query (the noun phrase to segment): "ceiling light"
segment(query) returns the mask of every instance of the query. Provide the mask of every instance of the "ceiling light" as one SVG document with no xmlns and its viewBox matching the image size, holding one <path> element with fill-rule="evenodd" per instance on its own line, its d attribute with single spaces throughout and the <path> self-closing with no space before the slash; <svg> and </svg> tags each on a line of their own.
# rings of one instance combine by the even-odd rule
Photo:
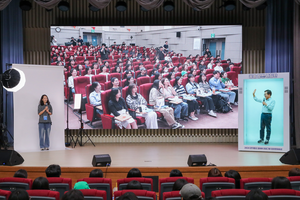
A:
<svg viewBox="0 0 300 200">
<path fill-rule="evenodd" d="M 117 2 L 115 7 L 118 11 L 122 12 L 126 11 L 127 7 L 127 3 L 123 1 L 118 1 L 120 2 Z"/>
<path fill-rule="evenodd" d="M 66 12 L 64 11 L 69 11 L 70 7 L 69 3 L 65 1 L 61 1 L 58 5 L 59 10 L 63 11 Z"/>
<path fill-rule="evenodd" d="M 174 7 L 174 2 L 170 1 L 165 1 L 163 5 L 164 10 L 169 12 L 173 10 L 175 6 Z"/>
</svg>

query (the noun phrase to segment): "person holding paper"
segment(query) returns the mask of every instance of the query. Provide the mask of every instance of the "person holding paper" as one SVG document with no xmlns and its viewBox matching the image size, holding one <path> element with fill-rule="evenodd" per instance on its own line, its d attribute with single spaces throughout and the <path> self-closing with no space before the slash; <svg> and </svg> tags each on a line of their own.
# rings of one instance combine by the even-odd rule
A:
<svg viewBox="0 0 300 200">
<path fill-rule="evenodd" d="M 188 104 L 188 112 L 190 113 L 188 118 L 194 121 L 198 120 L 198 119 L 195 115 L 195 111 L 197 110 L 199 106 L 198 105 L 198 101 L 197 103 L 196 99 L 192 99 L 195 97 L 191 96 L 190 95 L 191 99 L 188 100 L 184 99 L 183 100 L 184 102 Z M 182 81 L 182 77 L 177 76 L 175 79 L 175 82 L 174 87 L 175 91 L 178 95 L 178 96 L 182 97 L 186 96 L 188 97 L 186 93 L 185 89 L 182 84 L 181 86 Z"/>
<path fill-rule="evenodd" d="M 39 123 L 38 122 L 39 128 L 39 132 L 40 148 L 42 151 L 45 150 L 49 150 L 50 140 L 49 142 L 49 137 L 51 129 L 52 122 L 50 117 L 52 114 L 53 110 L 49 100 L 46 94 L 43 94 L 41 97 L 38 107 Z"/>
<path fill-rule="evenodd" d="M 101 98 L 101 85 L 97 82 L 93 82 L 92 85 L 92 87 L 94 91 L 92 93 L 91 92 L 89 96 L 90 102 L 90 104 L 95 107 L 97 113 L 101 115 L 102 113 L 103 115 L 103 110 L 98 107 L 102 105 Z"/>
<path fill-rule="evenodd" d="M 112 88 L 111 90 L 110 99 L 108 103 L 108 106 L 111 112 L 111 115 L 117 117 L 121 115 L 127 116 L 129 115 L 127 106 L 126 105 L 125 101 L 121 96 L 121 92 L 119 88 Z M 122 130 L 123 126 L 124 128 L 129 129 L 137 129 L 137 125 L 135 121 L 131 116 L 129 119 L 122 121 L 117 120 L 119 119 L 115 119 L 115 121 Z"/>
<path fill-rule="evenodd" d="M 128 88 L 127 93 L 126 101 L 129 108 L 135 111 L 136 111 L 136 116 L 141 116 L 145 118 L 145 123 L 147 128 L 150 129 L 158 129 L 157 116 L 156 112 L 153 112 L 154 111 L 150 109 L 148 110 L 152 112 L 145 112 L 143 113 L 139 108 L 143 107 L 147 107 L 147 102 L 142 95 L 138 94 L 137 91 L 137 87 L 135 84 L 131 83 Z"/>
<path fill-rule="evenodd" d="M 149 99 L 149 104 L 154 106 L 155 110 L 161 112 L 168 124 L 173 129 L 174 129 L 180 128 L 185 127 L 179 123 L 175 121 L 174 114 L 174 112 L 172 108 L 164 105 L 164 100 L 165 100 L 163 95 L 160 91 L 160 88 L 164 87 L 160 80 L 155 80 L 153 83 L 151 90 L 150 88 Z M 161 101 L 163 105 L 161 107 L 160 105 Z"/>
<path fill-rule="evenodd" d="M 188 104 L 184 102 L 180 99 L 178 99 L 178 96 L 176 92 L 172 86 L 171 86 L 170 82 L 167 78 L 163 78 L 161 81 L 164 86 L 164 87 L 160 89 L 160 91 L 163 95 L 165 99 L 172 98 L 176 98 L 181 102 L 177 103 L 169 103 L 170 107 L 174 108 L 175 109 L 174 112 L 175 119 L 176 121 L 181 120 L 188 121 Z"/>
<path fill-rule="evenodd" d="M 209 96 L 197 96 L 197 99 L 201 101 L 204 106 L 206 112 L 207 110 L 207 114 L 213 117 L 217 117 L 217 114 L 214 112 L 215 108 L 213 101 L 213 99 Z M 186 89 L 188 94 L 193 94 L 193 95 L 197 94 L 197 90 L 201 89 L 199 85 L 195 82 L 195 78 L 194 75 L 190 74 L 188 76 L 188 83 L 186 85 Z"/>
<path fill-rule="evenodd" d="M 274 100 L 271 98 L 272 92 L 271 90 L 265 90 L 264 93 L 264 97 L 263 99 L 259 99 L 255 96 L 256 90 L 256 88 L 253 93 L 253 96 L 254 100 L 260 103 L 262 103 L 261 125 L 260 130 L 260 140 L 258 140 L 258 143 L 263 143 L 267 145 L 269 143 L 271 132 L 271 126 L 272 116 L 272 112 L 275 106 L 275 100 Z M 265 126 L 267 130 L 266 140 L 264 142 L 264 138 Z"/>
</svg>

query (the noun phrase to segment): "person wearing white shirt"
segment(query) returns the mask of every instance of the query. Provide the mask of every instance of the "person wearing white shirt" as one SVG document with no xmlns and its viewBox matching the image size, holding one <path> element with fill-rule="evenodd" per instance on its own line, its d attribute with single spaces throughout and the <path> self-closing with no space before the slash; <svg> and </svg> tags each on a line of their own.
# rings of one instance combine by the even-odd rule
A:
<svg viewBox="0 0 300 200">
<path fill-rule="evenodd" d="M 214 71 L 219 71 L 220 73 L 223 72 L 223 67 L 222 67 L 220 62 L 217 62 L 217 66 L 215 66 Z"/>
<path fill-rule="evenodd" d="M 167 54 L 164 59 L 165 59 L 165 61 L 171 62 L 172 60 L 172 58 L 171 58 L 169 53 L 167 53 Z"/>
<path fill-rule="evenodd" d="M 90 78 L 90 84 L 92 84 L 92 76 L 93 78 L 92 69 L 89 67 L 88 66 L 85 70 L 86 74 L 84 75 Z"/>
<path fill-rule="evenodd" d="M 101 98 L 101 85 L 97 82 L 93 82 L 92 85 L 92 87 L 94 91 L 89 95 L 90 103 L 93 106 L 98 106 L 102 105 Z M 103 110 L 100 109 L 96 107 L 96 112 L 101 115 L 102 113 L 103 115 Z"/>
<path fill-rule="evenodd" d="M 77 72 L 76 69 L 71 69 L 70 74 L 71 72 L 71 76 L 68 77 L 68 87 L 71 89 L 72 93 L 75 93 L 74 84 L 74 78 L 78 77 L 77 76 Z"/>
<path fill-rule="evenodd" d="M 207 65 L 207 69 L 213 69 L 214 60 L 212 59 L 211 59 L 209 64 Z"/>
</svg>

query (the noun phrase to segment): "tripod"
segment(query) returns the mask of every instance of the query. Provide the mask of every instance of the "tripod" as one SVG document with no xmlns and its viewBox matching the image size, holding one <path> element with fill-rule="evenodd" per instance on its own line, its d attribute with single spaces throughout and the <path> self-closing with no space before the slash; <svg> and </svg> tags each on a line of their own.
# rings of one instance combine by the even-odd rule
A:
<svg viewBox="0 0 300 200">
<path fill-rule="evenodd" d="M 70 93 L 70 89 L 66 90 L 68 91 L 67 98 L 67 122 L 66 120 L 67 124 L 67 128 L 65 129 L 67 134 L 67 140 L 65 144 L 66 146 L 70 146 L 72 141 L 75 143 L 73 136 L 70 134 L 69 125 L 69 106 L 70 96 L 69 98 Z M 69 139 L 70 137 L 70 141 L 69 143 Z"/>
<path fill-rule="evenodd" d="M 82 118 L 82 111 L 81 109 L 79 110 L 80 116 L 80 125 L 82 126 L 80 126 L 78 134 L 75 142 L 74 147 L 75 148 L 78 141 L 78 143 L 81 147 L 82 146 L 85 144 L 89 141 L 92 143 L 95 148 L 95 145 L 91 139 L 88 135 L 83 128 L 84 126 L 84 124 Z M 83 145 L 82 142 L 82 137 L 85 136 L 88 138 L 84 143 Z M 80 137 L 80 142 L 79 140 Z"/>
</svg>

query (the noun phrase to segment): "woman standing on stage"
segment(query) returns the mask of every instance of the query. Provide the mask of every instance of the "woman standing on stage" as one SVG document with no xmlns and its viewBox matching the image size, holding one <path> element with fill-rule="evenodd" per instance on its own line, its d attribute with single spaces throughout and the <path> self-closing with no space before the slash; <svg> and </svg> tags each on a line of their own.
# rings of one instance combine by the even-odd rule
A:
<svg viewBox="0 0 300 200">
<path fill-rule="evenodd" d="M 52 122 L 51 121 L 50 115 L 52 115 L 53 109 L 52 111 L 52 107 L 48 98 L 45 94 L 41 96 L 40 102 L 38 106 L 39 123 L 39 130 L 40 148 L 42 150 L 49 150 L 49 142 L 50 144 L 49 137 L 51 129 Z"/>
</svg>

